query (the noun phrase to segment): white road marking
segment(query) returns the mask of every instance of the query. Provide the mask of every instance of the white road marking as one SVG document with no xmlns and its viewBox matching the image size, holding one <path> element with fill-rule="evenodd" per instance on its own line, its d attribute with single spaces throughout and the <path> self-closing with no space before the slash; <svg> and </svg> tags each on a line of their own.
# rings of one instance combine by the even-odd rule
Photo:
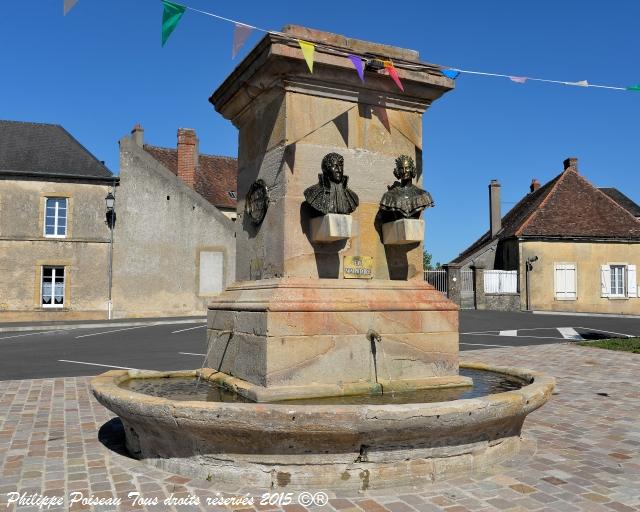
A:
<svg viewBox="0 0 640 512">
<path fill-rule="evenodd" d="M 563 338 L 578 341 L 583 340 L 582 336 L 573 328 L 569 327 L 559 327 L 557 329 L 563 337 Z"/>
<path fill-rule="evenodd" d="M 565 340 L 565 338 L 557 337 L 532 336 L 528 335 L 521 335 L 517 336 L 513 336 L 511 337 L 521 338 L 525 338 L 544 339 L 548 339 Z M 487 336 L 486 334 L 482 333 L 460 333 L 462 334 L 480 336 Z"/>
<path fill-rule="evenodd" d="M 79 364 L 89 365 L 102 367 L 120 369 L 135 370 L 135 368 L 117 366 L 100 364 L 87 362 L 74 361 L 70 360 L 58 360 L 58 362 L 63 362 Z"/>
<path fill-rule="evenodd" d="M 468 332 L 458 333 L 461 334 L 468 334 L 472 335 L 475 334 L 494 334 L 496 335 L 500 332 L 498 331 L 477 331 L 475 332 Z"/>
<path fill-rule="evenodd" d="M 41 331 L 33 333 L 16 335 L 2 337 L 0 340 L 16 338 L 22 337 L 29 336 L 44 334 L 48 334 L 52 333 L 59 332 L 59 330 L 54 330 L 50 331 Z"/>
<path fill-rule="evenodd" d="M 458 344 L 463 345 L 475 346 L 492 347 L 499 347 L 497 348 L 508 347 L 512 345 L 497 345 L 487 344 L 471 343 L 461 342 Z"/>
<path fill-rule="evenodd" d="M 174 331 L 170 332 L 173 333 L 171 334 L 178 333 L 195 329 L 203 328 L 207 326 L 205 325 L 200 325 L 199 326 L 188 328 Z"/>
<path fill-rule="evenodd" d="M 579 326 L 575 328 L 578 328 L 598 332 L 610 334 L 615 334 L 625 336 L 631 338 L 631 337 L 635 337 L 635 335 L 622 333 L 615 332 L 602 330 L 591 328 L 583 327 L 579 327 Z"/>
<path fill-rule="evenodd" d="M 201 356 L 205 356 L 206 354 L 195 353 L 183 352 L 178 352 L 178 354 L 186 355 Z"/>
<path fill-rule="evenodd" d="M 113 330 L 87 334 L 78 336 L 76 336 L 76 339 L 86 337 L 112 333 L 122 331 L 136 329 L 147 327 L 149 327 L 149 325 L 142 325 L 144 326 L 139 326 L 126 328 L 118 329 Z"/>
<path fill-rule="evenodd" d="M 506 336 L 517 337 L 518 335 L 518 331 L 516 330 L 502 330 L 498 332 L 500 336 Z"/>
</svg>

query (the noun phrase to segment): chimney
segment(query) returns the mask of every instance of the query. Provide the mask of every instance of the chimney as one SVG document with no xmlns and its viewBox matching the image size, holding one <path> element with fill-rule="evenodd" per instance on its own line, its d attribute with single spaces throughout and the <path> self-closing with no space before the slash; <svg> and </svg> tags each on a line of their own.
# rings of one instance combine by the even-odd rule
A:
<svg viewBox="0 0 640 512">
<path fill-rule="evenodd" d="M 138 122 L 131 131 L 132 139 L 137 145 L 142 147 L 144 143 L 144 130 Z"/>
<path fill-rule="evenodd" d="M 492 238 L 501 230 L 501 206 L 500 193 L 501 187 L 499 183 L 496 179 L 492 179 L 489 188 L 489 196 L 490 218 L 490 229 Z"/>
<path fill-rule="evenodd" d="M 565 159 L 563 163 L 564 165 L 564 170 L 571 168 L 577 172 L 578 170 L 578 158 L 576 157 L 570 157 L 566 159 Z"/>
<path fill-rule="evenodd" d="M 199 161 L 198 140 L 194 129 L 183 128 L 179 128 L 177 136 L 178 177 L 182 179 L 190 188 L 195 188 L 196 177 L 199 166 Z"/>
<path fill-rule="evenodd" d="M 533 178 L 530 187 L 530 192 L 533 192 L 539 189 L 540 187 L 540 182 L 535 178 Z"/>
</svg>

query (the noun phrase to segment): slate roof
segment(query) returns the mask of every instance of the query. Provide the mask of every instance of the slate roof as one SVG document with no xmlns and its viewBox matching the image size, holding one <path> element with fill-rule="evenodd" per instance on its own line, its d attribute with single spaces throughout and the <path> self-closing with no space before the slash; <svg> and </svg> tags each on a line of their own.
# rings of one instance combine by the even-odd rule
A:
<svg viewBox="0 0 640 512">
<path fill-rule="evenodd" d="M 635 207 L 631 208 L 627 201 L 613 199 L 616 194 L 610 194 L 593 186 L 573 167 L 569 167 L 560 174 L 540 188 L 528 194 L 502 218 L 501 229 L 493 238 L 489 230 L 455 259 L 451 263 L 461 263 L 483 247 L 497 241 L 513 237 L 545 239 L 603 239 L 640 241 L 640 221 L 635 217 L 635 208 L 640 208 L 628 198 L 615 189 L 605 189 L 615 191 Z"/>
<path fill-rule="evenodd" d="M 114 181 L 114 176 L 104 164 L 97 160 L 94 156 L 60 125 L 12 121 L 0 120 L 0 175 L 6 175 L 39 177 L 67 178 Z"/>
<path fill-rule="evenodd" d="M 617 189 L 615 188 L 600 188 L 600 190 L 606 194 L 611 198 L 630 212 L 636 217 L 640 217 L 640 206 L 632 200 Z"/>
<path fill-rule="evenodd" d="M 237 159 L 231 157 L 199 154 L 200 171 L 197 176 L 194 189 L 217 208 L 230 208 L 235 209 L 236 205 L 237 173 Z M 145 144 L 143 149 L 147 152 L 173 173 L 177 175 L 178 169 L 177 149 L 157 147 Z"/>
</svg>

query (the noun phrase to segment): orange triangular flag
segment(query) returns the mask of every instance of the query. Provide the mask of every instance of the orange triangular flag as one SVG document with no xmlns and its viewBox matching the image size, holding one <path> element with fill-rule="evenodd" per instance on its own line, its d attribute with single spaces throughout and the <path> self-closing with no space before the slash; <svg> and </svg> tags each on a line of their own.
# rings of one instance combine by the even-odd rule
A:
<svg viewBox="0 0 640 512">
<path fill-rule="evenodd" d="M 396 70 L 391 61 L 384 61 L 384 65 L 386 70 L 400 90 L 404 91 L 404 89 Z"/>
<path fill-rule="evenodd" d="M 315 45 L 306 41 L 298 40 L 300 46 L 303 53 L 303 55 L 311 73 L 313 73 L 314 53 L 315 49 Z"/>
</svg>

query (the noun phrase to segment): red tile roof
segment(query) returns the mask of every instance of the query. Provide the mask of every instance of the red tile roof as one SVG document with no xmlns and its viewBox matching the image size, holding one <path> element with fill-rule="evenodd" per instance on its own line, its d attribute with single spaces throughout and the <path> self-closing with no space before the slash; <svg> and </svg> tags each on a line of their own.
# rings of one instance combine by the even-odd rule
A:
<svg viewBox="0 0 640 512">
<path fill-rule="evenodd" d="M 235 209 L 236 205 L 237 177 L 237 159 L 230 157 L 200 154 L 199 159 L 200 171 L 196 179 L 195 190 L 212 204 L 219 208 Z M 178 164 L 177 149 L 156 147 L 145 144 L 143 149 L 147 152 L 173 173 L 177 175 Z"/>
<path fill-rule="evenodd" d="M 528 194 L 509 211 L 502 219 L 501 230 L 492 238 L 489 230 L 455 259 L 452 263 L 461 263 L 480 249 L 492 242 L 513 237 L 557 239 L 602 239 L 640 241 L 640 222 L 631 211 L 591 184 L 573 167 L 569 167 L 560 174 L 540 188 Z"/>
</svg>

